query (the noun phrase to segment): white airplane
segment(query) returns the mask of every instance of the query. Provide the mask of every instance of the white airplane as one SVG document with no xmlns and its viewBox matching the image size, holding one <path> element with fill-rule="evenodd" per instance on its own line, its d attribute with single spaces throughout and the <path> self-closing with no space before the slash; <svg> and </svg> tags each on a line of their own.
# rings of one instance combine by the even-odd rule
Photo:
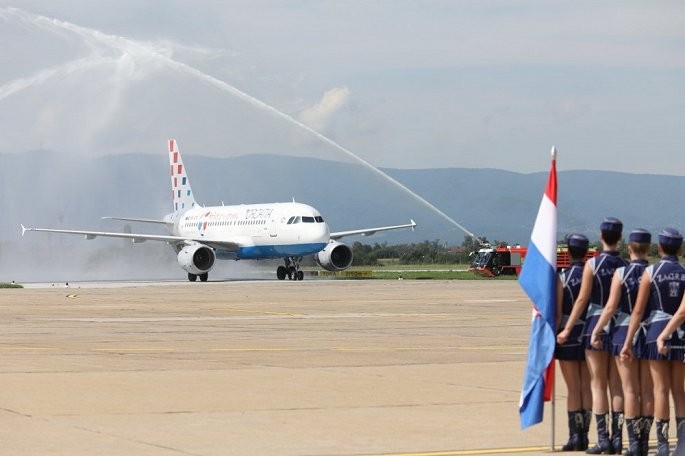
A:
<svg viewBox="0 0 685 456">
<path fill-rule="evenodd" d="M 131 239 L 133 243 L 148 241 L 159 241 L 168 243 L 177 254 L 178 264 L 187 272 L 189 281 L 207 281 L 209 271 L 213 268 L 216 259 L 250 260 L 283 258 L 286 265 L 278 266 L 276 273 L 278 279 L 302 280 L 304 275 L 299 265 L 304 256 L 313 255 L 317 264 L 328 271 L 339 271 L 347 269 L 352 264 L 353 256 L 350 247 L 337 241 L 343 237 L 354 235 L 368 236 L 380 231 L 408 228 L 415 229 L 416 223 L 411 219 L 409 224 L 336 232 L 330 232 L 320 213 L 313 207 L 298 203 L 246 204 L 241 205 L 204 207 L 196 203 L 176 140 L 169 139 L 169 153 L 174 212 L 167 215 L 161 220 L 115 217 L 102 217 L 107 219 L 148 223 L 164 225 L 170 234 L 162 235 L 36 228 L 27 228 L 22 224 L 22 236 L 28 231 L 46 232 L 84 235 L 86 239 L 93 239 L 99 236 Z"/>
</svg>

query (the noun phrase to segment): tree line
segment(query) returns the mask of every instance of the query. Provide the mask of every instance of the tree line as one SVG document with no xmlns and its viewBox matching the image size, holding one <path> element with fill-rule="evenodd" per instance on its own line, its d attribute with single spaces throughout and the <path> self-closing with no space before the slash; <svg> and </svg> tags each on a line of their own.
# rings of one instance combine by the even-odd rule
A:
<svg viewBox="0 0 685 456">
<path fill-rule="evenodd" d="M 450 246 L 444 241 L 438 240 L 407 244 L 388 245 L 387 242 L 370 245 L 356 242 L 352 245 L 353 255 L 353 266 L 378 266 L 385 260 L 393 259 L 402 264 L 469 264 L 472 259 L 471 255 L 484 245 L 488 244 L 494 246 L 501 244 L 506 245 L 506 242 L 498 241 L 489 242 L 485 237 L 477 240 L 469 236 L 464 236 L 464 240 L 460 246 Z M 628 258 L 626 242 L 622 242 L 619 249 L 621 256 Z M 652 250 L 651 255 L 652 259 L 658 258 L 656 243 L 652 243 Z M 601 251 L 601 242 L 591 242 L 590 247 Z M 561 240 L 558 245 L 565 246 L 567 241 Z"/>
<path fill-rule="evenodd" d="M 466 235 L 464 242 L 459 246 L 449 246 L 446 241 L 437 240 L 408 244 L 387 245 L 387 242 L 370 245 L 359 242 L 355 242 L 351 247 L 353 251 L 353 266 L 376 266 L 381 264 L 380 260 L 395 259 L 401 264 L 463 264 L 470 263 L 470 254 L 479 249 L 479 243 Z"/>
</svg>

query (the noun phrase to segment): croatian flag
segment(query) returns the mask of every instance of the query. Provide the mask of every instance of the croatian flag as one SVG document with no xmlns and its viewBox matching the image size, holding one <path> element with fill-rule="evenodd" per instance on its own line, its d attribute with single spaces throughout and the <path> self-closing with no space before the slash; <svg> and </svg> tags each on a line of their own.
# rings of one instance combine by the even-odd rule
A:
<svg viewBox="0 0 685 456">
<path fill-rule="evenodd" d="M 543 400 L 551 400 L 554 369 L 555 329 L 556 293 L 557 277 L 556 273 L 557 239 L 557 190 L 556 167 L 556 150 L 553 146 L 551 153 L 551 167 L 546 188 L 532 232 L 531 239 L 519 278 L 519 283 L 533 303 L 533 311 L 527 363 L 519 406 L 519 410 L 522 430 L 543 420 Z"/>
</svg>

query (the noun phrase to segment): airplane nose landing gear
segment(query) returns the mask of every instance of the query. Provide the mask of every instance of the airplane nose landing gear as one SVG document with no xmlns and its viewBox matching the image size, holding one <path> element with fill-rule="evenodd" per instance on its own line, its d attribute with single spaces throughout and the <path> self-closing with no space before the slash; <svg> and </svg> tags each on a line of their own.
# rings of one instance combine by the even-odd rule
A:
<svg viewBox="0 0 685 456">
<path fill-rule="evenodd" d="M 302 257 L 284 257 L 285 266 L 279 266 L 276 271 L 278 280 L 284 280 L 287 276 L 289 280 L 303 280 L 304 276 L 303 272 L 300 268 L 300 262 L 302 259 Z"/>
</svg>

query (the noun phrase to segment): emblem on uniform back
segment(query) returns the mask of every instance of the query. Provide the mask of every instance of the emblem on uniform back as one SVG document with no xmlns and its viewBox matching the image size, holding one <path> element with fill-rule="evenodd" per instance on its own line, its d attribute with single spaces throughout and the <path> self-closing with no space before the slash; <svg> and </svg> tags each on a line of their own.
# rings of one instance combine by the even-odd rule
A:
<svg viewBox="0 0 685 456">
<path fill-rule="evenodd" d="M 669 296 L 677 298 L 679 295 L 679 288 L 680 282 L 672 281 L 673 282 L 669 282 Z"/>
</svg>

